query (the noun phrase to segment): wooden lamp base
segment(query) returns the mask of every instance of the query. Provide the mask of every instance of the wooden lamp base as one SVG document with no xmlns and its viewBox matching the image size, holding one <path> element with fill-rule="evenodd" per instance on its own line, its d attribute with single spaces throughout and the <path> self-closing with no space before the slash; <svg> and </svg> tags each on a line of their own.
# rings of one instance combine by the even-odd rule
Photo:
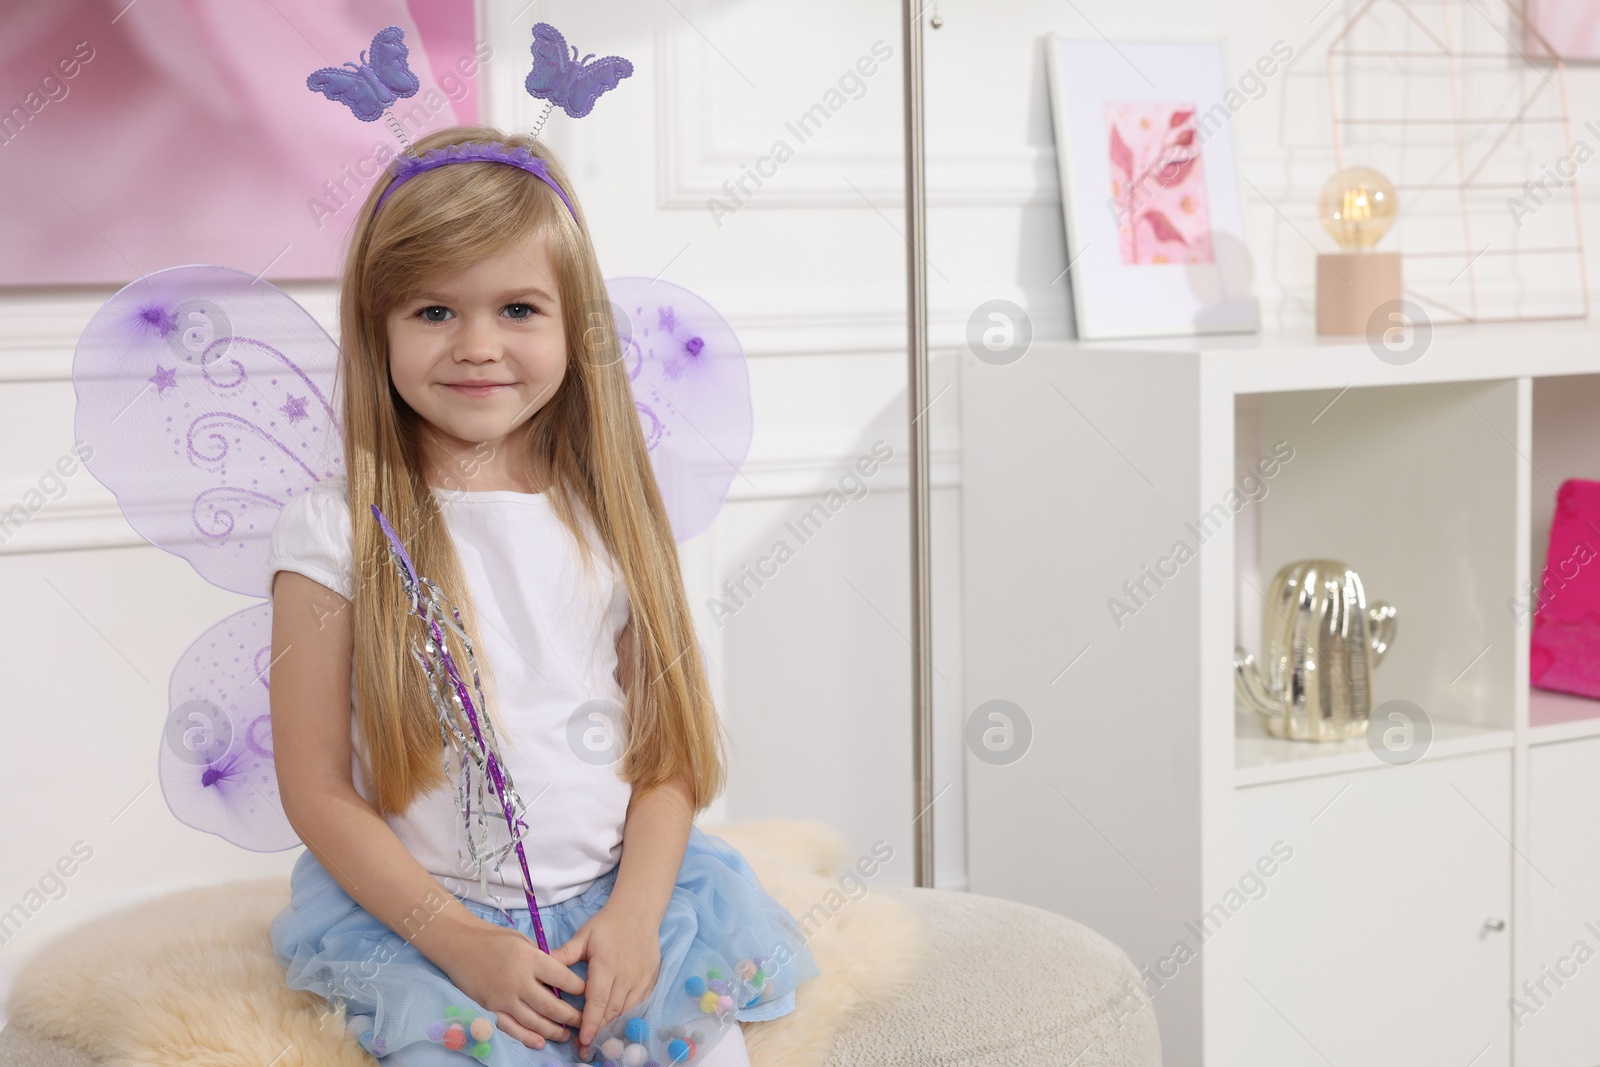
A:
<svg viewBox="0 0 1600 1067">
<path fill-rule="evenodd" d="M 1400 300 L 1402 293 L 1400 252 L 1367 252 L 1318 254 L 1316 276 L 1316 334 L 1321 335 L 1363 334 L 1367 332 L 1372 315 L 1385 303 Z"/>
</svg>

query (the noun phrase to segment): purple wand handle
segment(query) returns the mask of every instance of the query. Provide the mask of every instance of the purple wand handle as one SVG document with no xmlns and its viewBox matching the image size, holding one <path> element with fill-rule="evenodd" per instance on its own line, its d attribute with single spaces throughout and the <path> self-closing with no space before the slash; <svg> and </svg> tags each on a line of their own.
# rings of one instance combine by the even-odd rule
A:
<svg viewBox="0 0 1600 1067">
<path fill-rule="evenodd" d="M 426 622 L 435 645 L 440 651 L 441 660 L 472 727 L 474 739 L 485 758 L 487 774 L 495 788 L 524 879 L 524 890 L 538 947 L 548 955 L 549 951 L 532 886 L 532 881 L 522 841 L 513 822 L 506 781 L 493 748 L 485 740 L 476 710 L 468 690 L 446 645 L 443 632 L 437 621 L 422 605 L 422 586 L 407 552 L 375 503 L 370 507 L 385 533 L 394 552 L 392 557 L 400 568 L 403 582 L 411 596 L 411 612 Z M 557 987 L 546 985 L 558 1000 L 565 1000 Z M 459 624 L 459 613 L 452 607 L 452 613 Z"/>
</svg>

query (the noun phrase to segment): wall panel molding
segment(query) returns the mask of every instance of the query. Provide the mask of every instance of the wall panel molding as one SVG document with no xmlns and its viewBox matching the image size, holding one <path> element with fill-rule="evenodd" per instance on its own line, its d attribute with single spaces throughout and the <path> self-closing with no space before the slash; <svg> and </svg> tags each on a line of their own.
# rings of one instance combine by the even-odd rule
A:
<svg viewBox="0 0 1600 1067">
<path fill-rule="evenodd" d="M 10 531 L 0 531 L 0 556 L 65 552 L 152 546 L 129 526 L 113 496 L 81 469 L 72 477 L 84 479 L 59 499 L 50 499 Z M 747 459 L 730 488 L 727 506 L 778 500 L 813 501 L 837 486 L 838 480 L 858 458 L 862 450 L 847 452 L 821 447 L 818 442 L 791 442 Z M 930 469 L 931 486 L 937 490 L 959 488 L 960 460 L 957 442 L 934 452 Z M 896 456 L 872 481 L 873 492 L 906 492 L 909 487 L 909 470 L 902 443 L 896 442 Z M 0 481 L 0 521 L 13 506 L 21 506 L 26 494 L 37 489 L 36 483 L 12 477 Z"/>
<path fill-rule="evenodd" d="M 706 210 L 708 199 L 729 199 L 725 184 L 736 182 L 781 140 L 788 142 L 795 154 L 758 188 L 751 179 L 745 187 L 754 190 L 745 205 L 757 209 L 819 209 L 864 208 L 863 195 L 879 208 L 903 207 L 904 166 L 898 104 L 893 112 L 896 121 L 881 140 L 893 150 L 842 152 L 824 150 L 801 139 L 780 120 L 765 134 L 750 131 L 734 139 L 715 128 L 714 94 L 709 83 L 710 56 L 689 53 L 706 48 L 700 37 L 678 23 L 661 21 L 655 36 L 657 63 L 656 114 L 659 208 L 666 210 Z M 929 206 L 1014 206 L 1057 203 L 1059 183 L 1053 145 L 1029 146 L 985 153 L 929 152 L 927 164 Z M 708 22 L 703 11 L 697 20 L 695 10 L 707 5 L 686 0 L 686 19 Z M 892 92 L 899 94 L 896 62 Z"/>
</svg>

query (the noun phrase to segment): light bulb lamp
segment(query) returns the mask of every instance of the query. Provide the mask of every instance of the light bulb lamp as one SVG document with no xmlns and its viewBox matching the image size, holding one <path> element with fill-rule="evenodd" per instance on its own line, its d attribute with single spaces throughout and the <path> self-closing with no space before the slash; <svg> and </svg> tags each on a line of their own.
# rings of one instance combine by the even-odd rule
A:
<svg viewBox="0 0 1600 1067">
<path fill-rule="evenodd" d="M 1339 253 L 1317 255 L 1316 334 L 1323 335 L 1365 334 L 1375 312 L 1384 305 L 1402 298 L 1401 257 L 1397 251 L 1380 252 L 1373 249 L 1392 225 L 1398 205 L 1394 187 L 1384 175 L 1370 168 L 1358 166 L 1342 170 L 1324 185 L 1318 202 L 1321 223 L 1342 249 Z"/>
</svg>

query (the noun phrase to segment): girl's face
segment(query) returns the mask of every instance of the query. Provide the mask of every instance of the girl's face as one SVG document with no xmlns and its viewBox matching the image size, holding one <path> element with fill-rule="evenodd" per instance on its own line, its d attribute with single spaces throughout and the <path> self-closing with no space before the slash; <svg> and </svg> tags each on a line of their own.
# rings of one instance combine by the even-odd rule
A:
<svg viewBox="0 0 1600 1067">
<path fill-rule="evenodd" d="M 429 457 L 444 468 L 475 454 L 474 469 L 486 467 L 519 480 L 526 474 L 503 466 L 505 458 L 520 454 L 506 446 L 508 436 L 522 427 L 553 397 L 566 372 L 567 351 L 554 270 L 541 233 L 534 233 L 494 256 L 482 260 L 453 277 L 437 279 L 420 294 L 392 310 L 387 317 L 391 381 L 403 399 L 430 424 Z M 496 459 L 485 459 L 486 444 Z"/>
</svg>

